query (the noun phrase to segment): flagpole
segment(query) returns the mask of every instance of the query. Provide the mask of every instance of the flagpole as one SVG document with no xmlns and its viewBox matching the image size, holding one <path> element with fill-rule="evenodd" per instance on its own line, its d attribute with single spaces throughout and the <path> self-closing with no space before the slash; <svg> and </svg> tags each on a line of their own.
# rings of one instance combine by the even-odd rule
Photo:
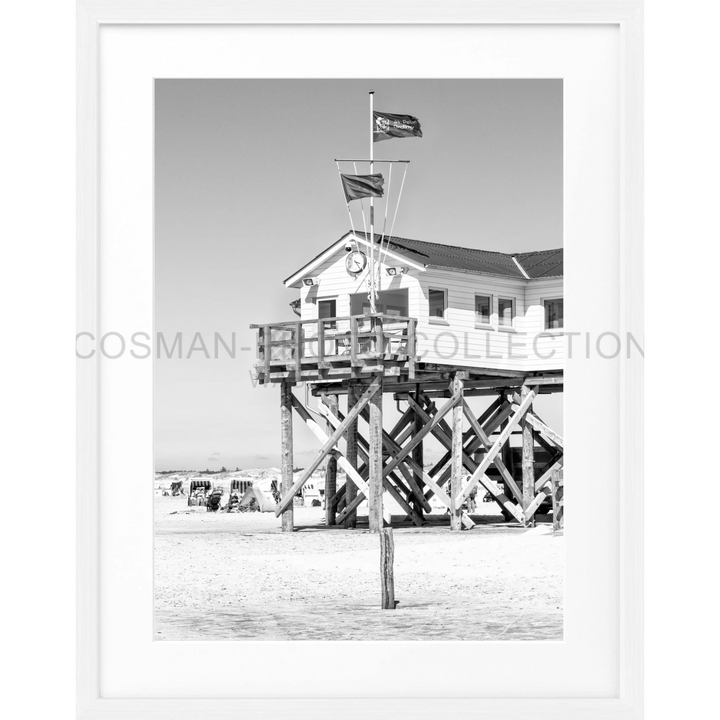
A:
<svg viewBox="0 0 720 720">
<path fill-rule="evenodd" d="M 370 291 L 370 304 L 371 314 L 376 312 L 375 272 L 374 255 L 374 199 L 371 195 L 370 200 L 370 272 L 371 276 Z M 374 91 L 369 91 L 370 121 L 370 174 L 372 175 L 374 171 L 374 140 L 373 136 L 374 120 L 373 107 L 374 95 Z"/>
</svg>

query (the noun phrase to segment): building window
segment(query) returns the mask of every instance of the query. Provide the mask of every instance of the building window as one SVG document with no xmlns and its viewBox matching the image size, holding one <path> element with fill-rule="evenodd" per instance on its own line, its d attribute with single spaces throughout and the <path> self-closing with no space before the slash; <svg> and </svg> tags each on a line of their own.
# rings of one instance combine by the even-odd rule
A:
<svg viewBox="0 0 720 720">
<path fill-rule="evenodd" d="M 431 289 L 429 291 L 429 317 L 431 321 L 446 320 L 447 306 L 447 291 L 442 289 Z"/>
<path fill-rule="evenodd" d="M 325 300 L 318 300 L 318 319 L 321 320 L 337 317 L 336 304 L 336 299 L 327 299 Z M 336 325 L 335 323 L 325 323 L 324 325 L 326 329 L 335 329 Z"/>
<path fill-rule="evenodd" d="M 385 291 L 380 291 L 376 303 L 376 311 L 381 314 L 408 317 L 408 289 L 401 290 Z M 370 314 L 370 304 L 366 293 L 359 293 L 350 295 L 350 315 L 354 316 Z"/>
<path fill-rule="evenodd" d="M 498 323 L 499 327 L 513 327 L 515 315 L 515 300 L 512 298 L 498 298 Z"/>
<path fill-rule="evenodd" d="M 492 307 L 492 296 L 484 295 L 479 295 L 475 294 L 475 321 L 476 325 L 489 325 L 491 321 Z"/>
<path fill-rule="evenodd" d="M 563 328 L 564 326 L 563 319 L 564 321 L 563 298 L 556 298 L 552 299 L 544 300 L 545 314 L 545 329 L 554 329 Z"/>
</svg>

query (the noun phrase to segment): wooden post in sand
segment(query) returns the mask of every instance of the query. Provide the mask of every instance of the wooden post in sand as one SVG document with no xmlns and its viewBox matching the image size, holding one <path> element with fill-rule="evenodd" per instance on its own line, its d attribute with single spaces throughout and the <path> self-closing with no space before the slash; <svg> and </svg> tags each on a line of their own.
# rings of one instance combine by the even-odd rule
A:
<svg viewBox="0 0 720 720">
<path fill-rule="evenodd" d="M 383 420 L 382 405 L 383 390 L 382 385 L 382 375 L 378 375 L 379 388 L 369 401 L 369 494 L 368 499 L 369 513 L 368 518 L 370 531 L 374 533 L 380 532 L 383 527 L 383 440 L 382 435 L 383 429 L 382 424 Z"/>
<path fill-rule="evenodd" d="M 334 455 L 330 455 L 327 459 L 325 475 L 325 522 L 326 526 L 335 526 L 336 506 L 331 501 L 336 492 L 337 478 L 337 460 Z M 334 394 L 326 395 L 324 401 L 331 413 L 336 417 L 339 415 L 338 396 Z M 331 435 L 335 429 L 328 421 L 328 431 Z"/>
<path fill-rule="evenodd" d="M 292 414 L 292 385 L 287 382 L 281 382 L 281 492 L 283 496 L 293 487 L 293 437 Z M 293 532 L 294 514 L 293 503 L 290 503 L 282 515 L 281 525 L 284 532 Z"/>
<path fill-rule="evenodd" d="M 522 475 L 523 481 L 522 494 L 523 498 L 522 503 L 522 510 L 526 511 L 535 498 L 534 444 L 533 431 L 532 427 L 525 417 L 520 422 L 522 430 Z M 521 401 L 524 400 L 531 391 L 530 386 L 523 384 L 521 392 Z M 534 518 L 527 521 L 527 524 L 534 527 L 535 523 Z M 527 408 L 527 412 L 532 412 L 532 404 Z"/>
<path fill-rule="evenodd" d="M 394 578 L 394 545 L 393 532 L 392 528 L 380 528 L 380 563 L 381 585 L 381 609 L 395 609 Z"/>
<path fill-rule="evenodd" d="M 347 451 L 346 456 L 347 461 L 351 464 L 354 469 L 358 470 L 358 443 L 357 439 L 358 435 L 358 423 L 356 419 L 350 425 L 346 434 Z M 347 507 L 354 501 L 357 495 L 357 486 L 348 478 L 346 478 L 345 489 L 345 503 Z M 357 401 L 358 397 L 355 385 L 350 383 L 348 387 L 347 400 L 347 412 L 349 413 Z M 354 509 L 347 517 L 345 521 L 345 528 L 355 528 L 357 521 L 357 514 Z"/>
<path fill-rule="evenodd" d="M 450 521 L 451 531 L 462 531 L 462 500 L 461 496 L 463 471 L 463 432 L 462 428 L 463 416 L 463 402 L 457 402 L 452 410 L 452 427 L 451 464 L 452 472 L 450 486 Z M 462 394 L 464 385 L 463 380 L 459 373 L 455 373 L 452 383 L 452 395 Z"/>
</svg>

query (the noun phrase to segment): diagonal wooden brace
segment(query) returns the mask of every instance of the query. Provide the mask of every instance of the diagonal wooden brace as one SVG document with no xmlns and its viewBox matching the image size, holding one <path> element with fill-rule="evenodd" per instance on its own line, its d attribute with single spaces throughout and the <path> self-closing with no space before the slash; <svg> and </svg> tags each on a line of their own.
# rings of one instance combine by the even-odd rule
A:
<svg viewBox="0 0 720 720">
<path fill-rule="evenodd" d="M 276 510 L 276 516 L 280 515 L 293 501 L 295 495 L 303 486 L 308 479 L 317 468 L 330 451 L 334 449 L 347 430 L 348 427 L 378 390 L 381 382 L 376 378 L 372 382 L 363 395 L 348 414 L 345 422 L 329 438 L 309 414 L 299 401 L 293 395 L 292 400 L 293 407 L 308 425 L 315 435 L 320 439 L 326 438 L 322 447 L 315 459 L 310 464 L 281 500 Z M 343 467 L 347 473 L 349 468 L 351 477 L 358 474 L 350 464 L 346 463 Z"/>
<path fill-rule="evenodd" d="M 512 475 L 505 465 L 498 452 L 493 461 L 505 482 L 510 488 L 518 501 L 522 500 L 522 494 Z M 492 444 L 490 440 L 476 419 L 471 411 L 467 401 L 463 400 L 465 414 L 474 432 L 486 450 L 491 448 Z"/>
<path fill-rule="evenodd" d="M 403 485 L 391 470 L 383 466 L 383 485 L 387 489 L 419 526 L 423 521 L 404 499 L 397 500 L 397 489 L 392 486 L 388 479 L 392 478 L 398 487 L 407 492 L 407 488 Z M 344 415 L 339 411 L 337 417 L 331 413 L 326 407 L 320 406 L 322 414 L 327 418 L 329 423 L 335 427 L 339 427 L 344 421 Z M 403 464 L 399 464 L 399 469 L 410 486 L 417 495 L 422 496 L 412 476 Z M 390 452 L 394 452 L 398 447 L 387 432 L 383 430 L 383 444 Z M 368 443 L 358 432 L 358 448 L 366 461 L 368 456 Z M 370 414 L 367 407 L 362 410 L 362 417 L 367 420 Z M 427 501 L 422 505 L 427 511 L 431 511 L 431 507 Z M 394 430 L 399 431 L 403 429 L 402 424 L 399 423 Z"/>
<path fill-rule="evenodd" d="M 483 471 L 477 480 L 491 493 L 498 503 L 521 522 L 523 522 L 523 518 L 521 509 L 513 503 L 487 475 Z M 451 440 L 448 434 L 440 429 L 437 429 L 432 432 L 445 447 L 450 447 Z M 463 463 L 471 472 L 475 472 L 479 466 L 463 449 Z M 463 503 L 469 494 L 468 486 L 465 486 L 465 493 L 458 494 L 458 502 Z M 452 469 L 447 467 L 440 480 L 444 482 L 451 476 Z M 423 409 L 417 406 L 418 412 L 426 418 L 430 418 Z"/>
<path fill-rule="evenodd" d="M 357 485 L 360 492 L 355 501 L 350 507 L 350 511 L 359 505 L 367 496 L 368 487 L 365 481 L 368 472 L 367 465 L 369 454 L 369 446 L 367 441 L 358 433 L 357 437 L 359 454 L 366 464 L 359 474 L 350 466 L 351 473 L 349 477 Z M 398 503 L 403 510 L 409 515 L 414 523 L 420 527 L 423 523 L 422 519 L 418 514 L 402 496 L 396 487 L 390 482 L 390 478 L 394 479 L 397 485 L 403 487 L 398 478 L 391 473 L 383 471 L 383 486 Z M 332 413 L 327 406 L 320 405 L 320 411 L 334 428 L 342 428 L 346 423 L 344 416 L 338 410 L 338 416 Z M 340 451 L 332 450 L 338 456 L 338 463 L 348 471 L 344 457 Z M 347 515 L 346 509 L 335 519 L 338 524 L 342 522 Z M 351 474 L 355 472 L 356 478 Z"/>
<path fill-rule="evenodd" d="M 544 423 L 535 412 L 532 410 L 525 414 L 525 419 L 537 432 L 541 433 L 551 442 L 556 446 L 562 449 L 564 448 L 564 440 L 562 436 Z M 520 398 L 516 392 L 513 396 L 513 407 L 516 408 L 520 402 Z"/>
<path fill-rule="evenodd" d="M 538 491 L 542 489 L 552 478 L 552 474 L 553 470 L 562 468 L 564 464 L 564 460 L 562 456 L 556 460 L 541 476 L 535 483 L 535 490 Z"/>
<path fill-rule="evenodd" d="M 540 387 L 536 386 L 530 390 L 520 405 L 509 419 L 507 424 L 492 447 L 489 449 L 482 461 L 474 472 L 462 494 L 462 499 L 467 498 L 472 490 L 476 485 L 502 447 L 509 438 L 513 429 L 515 428 L 537 395 L 539 388 Z"/>
</svg>

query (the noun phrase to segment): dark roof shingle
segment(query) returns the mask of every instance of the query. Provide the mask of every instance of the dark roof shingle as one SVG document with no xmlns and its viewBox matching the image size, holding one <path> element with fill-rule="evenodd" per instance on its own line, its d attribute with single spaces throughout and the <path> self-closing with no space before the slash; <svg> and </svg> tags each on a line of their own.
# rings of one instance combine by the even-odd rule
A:
<svg viewBox="0 0 720 720">
<path fill-rule="evenodd" d="M 389 249 L 403 253 L 420 263 L 432 268 L 456 270 L 522 279 L 524 275 L 512 257 L 517 260 L 530 279 L 563 276 L 563 248 L 522 253 L 505 253 L 426 242 L 393 236 L 386 239 Z M 365 233 L 356 231 L 357 235 L 367 237 Z"/>
</svg>

